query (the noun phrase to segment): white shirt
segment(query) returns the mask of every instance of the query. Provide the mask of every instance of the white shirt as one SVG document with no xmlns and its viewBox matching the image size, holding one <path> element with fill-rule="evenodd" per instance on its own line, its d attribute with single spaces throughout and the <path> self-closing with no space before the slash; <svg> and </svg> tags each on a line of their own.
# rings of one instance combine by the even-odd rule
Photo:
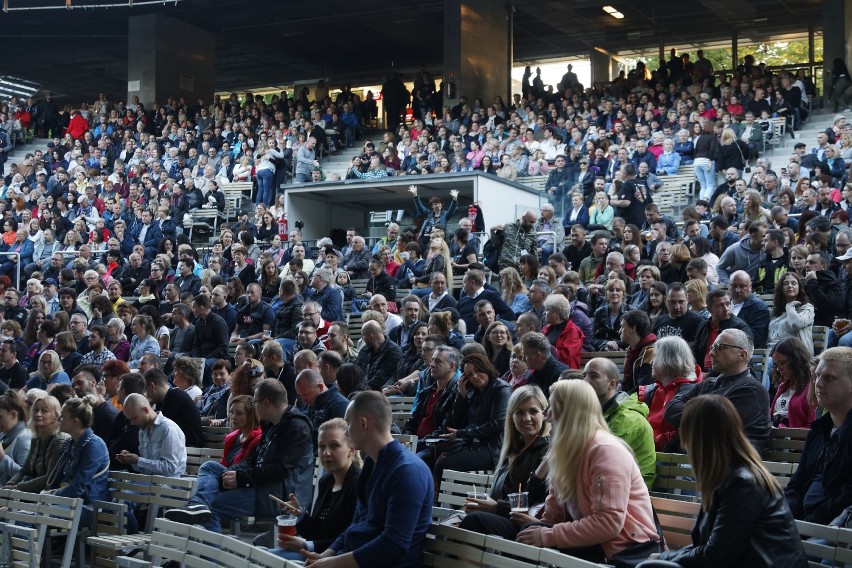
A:
<svg viewBox="0 0 852 568">
<path fill-rule="evenodd" d="M 446 291 L 436 298 L 433 297 L 433 293 L 428 296 L 428 307 L 430 312 L 434 310 L 435 306 L 449 293 Z"/>
</svg>

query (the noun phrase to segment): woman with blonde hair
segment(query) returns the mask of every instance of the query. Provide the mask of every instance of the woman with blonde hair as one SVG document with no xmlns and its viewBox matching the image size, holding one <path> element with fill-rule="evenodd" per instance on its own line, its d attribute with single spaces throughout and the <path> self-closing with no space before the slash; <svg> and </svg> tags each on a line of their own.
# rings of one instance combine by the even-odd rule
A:
<svg viewBox="0 0 852 568">
<path fill-rule="evenodd" d="M 26 382 L 26 389 L 37 388 L 47 391 L 49 386 L 60 384 L 72 385 L 68 375 L 63 369 L 62 363 L 57 352 L 53 350 L 46 350 L 40 354 L 38 371 L 32 374 L 30 379 Z"/>
<path fill-rule="evenodd" d="M 708 289 L 705 279 L 690 279 L 684 285 L 687 291 L 688 309 L 698 314 L 704 319 L 709 319 L 710 315 L 706 303 L 706 297 Z"/>
<path fill-rule="evenodd" d="M 540 523 L 529 525 L 518 533 L 517 541 L 534 546 L 557 548 L 564 552 L 592 562 L 618 563 L 619 555 L 634 557 L 641 552 L 647 555 L 661 551 L 661 538 L 656 528 L 648 490 L 632 452 L 622 440 L 611 434 L 603 415 L 600 402 L 592 386 L 582 380 L 556 381 L 551 388 L 549 416 L 552 423 L 551 450 L 547 455 L 549 489 Z"/>
<path fill-rule="evenodd" d="M 528 297 L 528 291 L 522 280 L 517 270 L 513 267 L 506 267 L 499 272 L 500 282 L 501 296 L 503 300 L 512 310 L 516 314 L 520 314 L 529 311 L 531 308 Z"/>
<path fill-rule="evenodd" d="M 4 488 L 34 493 L 39 493 L 46 487 L 48 474 L 55 468 L 60 459 L 69 436 L 60 432 L 59 423 L 61 412 L 60 404 L 56 398 L 42 391 L 41 396 L 35 398 L 30 405 L 30 415 L 28 426 L 33 434 L 29 453 L 20 470 L 8 480 Z"/>
<path fill-rule="evenodd" d="M 681 443 L 688 455 L 702 499 L 701 507 L 692 532 L 692 544 L 675 551 L 663 552 L 656 557 L 665 563 L 652 560 L 641 564 L 642 568 L 670 566 L 746 566 L 760 568 L 779 566 L 805 568 L 808 564 L 801 538 L 781 487 L 764 465 L 745 433 L 741 416 L 731 401 L 720 395 L 701 395 L 686 403 L 680 426 Z"/>
<path fill-rule="evenodd" d="M 467 514 L 461 524 L 461 528 L 485 534 L 495 534 L 507 539 L 515 539 L 522 525 L 536 519 L 525 513 L 511 512 L 512 504 L 509 500 L 509 494 L 521 491 L 529 492 L 528 504 L 541 504 L 547 492 L 545 480 L 535 476 L 536 471 L 544 460 L 549 446 L 550 423 L 546 420 L 547 400 L 540 388 L 534 385 L 526 385 L 515 389 L 509 399 L 503 437 L 503 443 L 489 497 L 482 499 L 467 499 L 463 507 Z"/>
<path fill-rule="evenodd" d="M 762 207 L 763 200 L 759 191 L 752 189 L 747 189 L 743 201 L 743 212 L 741 218 L 742 221 L 750 221 L 752 222 L 761 221 L 765 222 L 768 226 L 772 226 L 772 219 L 768 210 Z"/>
</svg>

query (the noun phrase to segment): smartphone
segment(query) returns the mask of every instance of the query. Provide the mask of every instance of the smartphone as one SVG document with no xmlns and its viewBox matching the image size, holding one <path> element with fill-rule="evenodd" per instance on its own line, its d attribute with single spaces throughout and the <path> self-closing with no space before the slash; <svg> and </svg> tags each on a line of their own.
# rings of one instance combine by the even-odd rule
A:
<svg viewBox="0 0 852 568">
<path fill-rule="evenodd" d="M 289 502 L 283 500 L 274 495 L 270 494 L 269 493 L 268 497 L 275 502 L 281 506 L 284 507 L 290 506 Z"/>
</svg>

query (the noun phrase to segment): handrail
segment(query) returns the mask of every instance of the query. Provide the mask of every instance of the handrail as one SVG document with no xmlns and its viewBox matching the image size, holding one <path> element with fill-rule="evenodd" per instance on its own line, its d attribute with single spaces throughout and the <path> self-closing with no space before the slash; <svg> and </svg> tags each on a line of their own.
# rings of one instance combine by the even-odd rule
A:
<svg viewBox="0 0 852 568">
<path fill-rule="evenodd" d="M 21 261 L 19 252 L 0 252 L 0 256 L 11 256 L 13 255 L 18 256 L 18 260 L 16 268 L 17 276 L 17 281 L 16 279 L 17 284 L 16 288 L 20 289 L 21 285 Z"/>
</svg>

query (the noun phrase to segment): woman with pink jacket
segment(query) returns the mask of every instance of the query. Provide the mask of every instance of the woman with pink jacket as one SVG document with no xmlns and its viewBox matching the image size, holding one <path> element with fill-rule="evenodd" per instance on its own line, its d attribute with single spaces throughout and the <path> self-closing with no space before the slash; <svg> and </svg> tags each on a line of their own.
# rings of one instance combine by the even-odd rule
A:
<svg viewBox="0 0 852 568">
<path fill-rule="evenodd" d="M 645 558 L 662 550 L 647 488 L 631 451 L 622 440 L 611 434 L 602 414 L 601 405 L 592 387 L 580 379 L 555 382 L 551 389 L 549 417 L 553 424 L 551 448 L 547 458 L 550 489 L 540 523 L 530 524 L 518 534 L 517 541 L 535 546 L 556 548 L 568 554 L 594 562 L 618 563 L 629 558 Z"/>
</svg>

